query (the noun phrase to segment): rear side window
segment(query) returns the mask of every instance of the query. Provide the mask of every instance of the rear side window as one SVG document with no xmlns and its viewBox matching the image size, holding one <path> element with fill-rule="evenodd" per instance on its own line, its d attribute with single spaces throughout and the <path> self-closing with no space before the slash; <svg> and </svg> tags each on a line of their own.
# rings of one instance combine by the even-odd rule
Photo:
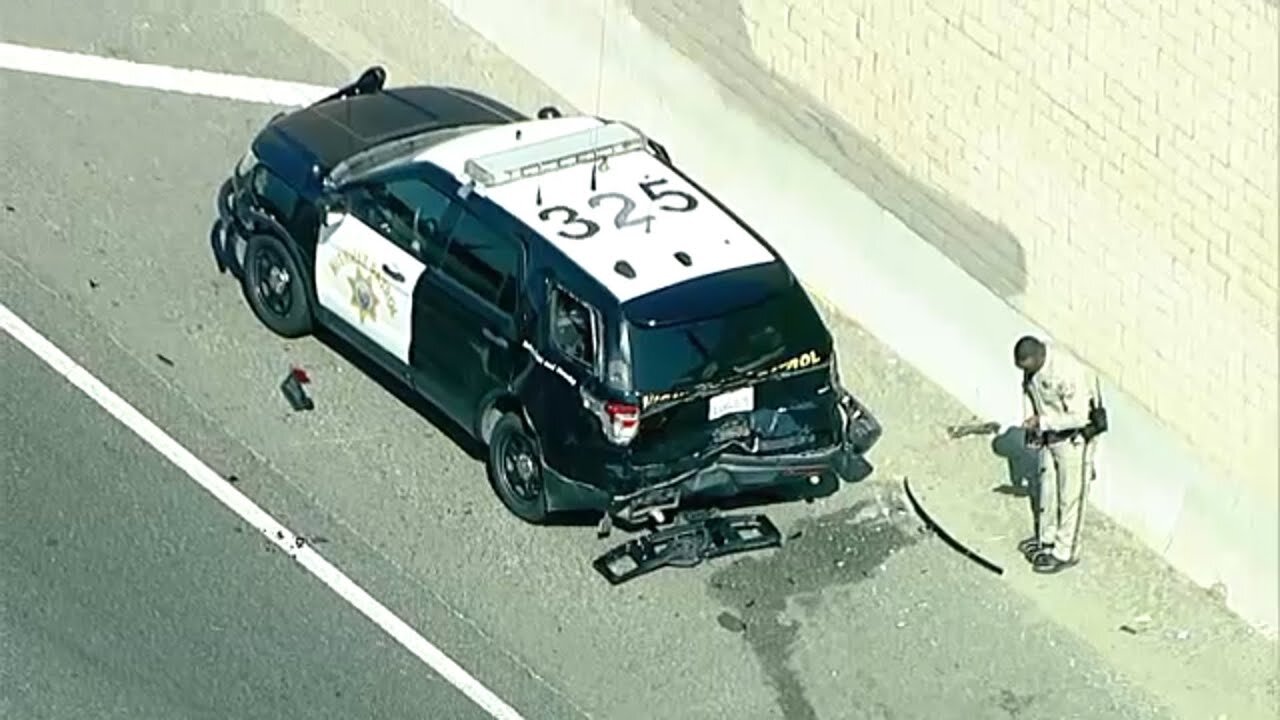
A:
<svg viewBox="0 0 1280 720">
<path fill-rule="evenodd" d="M 553 285 L 550 294 L 551 343 L 564 357 L 593 373 L 597 373 L 600 365 L 600 315 L 594 308 L 558 286 Z"/>
<path fill-rule="evenodd" d="M 444 273 L 504 312 L 513 313 L 516 307 L 521 249 L 516 239 L 506 237 L 492 229 L 469 212 L 463 211 L 454 227 L 441 266 Z"/>
</svg>

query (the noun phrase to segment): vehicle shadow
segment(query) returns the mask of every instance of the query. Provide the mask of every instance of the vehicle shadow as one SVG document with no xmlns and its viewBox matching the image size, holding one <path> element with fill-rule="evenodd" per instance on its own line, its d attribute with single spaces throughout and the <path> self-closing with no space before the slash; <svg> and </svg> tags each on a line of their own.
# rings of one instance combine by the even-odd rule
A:
<svg viewBox="0 0 1280 720">
<path fill-rule="evenodd" d="M 421 397 L 392 374 L 370 359 L 348 342 L 328 330 L 321 328 L 316 330 L 315 339 L 375 382 L 386 392 L 414 411 L 434 428 L 467 454 L 470 459 L 483 463 L 488 455 L 484 446 L 476 440 L 462 427 L 447 416 L 437 407 Z"/>
</svg>

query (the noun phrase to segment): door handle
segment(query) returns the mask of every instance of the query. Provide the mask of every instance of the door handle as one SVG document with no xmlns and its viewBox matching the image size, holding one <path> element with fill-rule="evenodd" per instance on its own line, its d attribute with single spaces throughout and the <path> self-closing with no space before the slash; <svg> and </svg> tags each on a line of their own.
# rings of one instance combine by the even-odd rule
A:
<svg viewBox="0 0 1280 720">
<path fill-rule="evenodd" d="M 386 275 L 397 282 L 403 282 L 404 276 L 395 269 L 387 264 L 383 264 L 381 269 Z"/>
<path fill-rule="evenodd" d="M 505 349 L 509 347 L 508 341 L 495 333 L 486 327 L 487 328 L 482 328 L 482 335 L 493 344 L 501 348 Z"/>
</svg>

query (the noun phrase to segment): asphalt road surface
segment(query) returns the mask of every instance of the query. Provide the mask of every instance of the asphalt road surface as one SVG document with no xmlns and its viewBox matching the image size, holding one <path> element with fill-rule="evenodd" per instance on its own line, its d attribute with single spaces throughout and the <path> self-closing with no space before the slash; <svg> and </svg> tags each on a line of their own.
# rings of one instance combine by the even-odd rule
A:
<svg viewBox="0 0 1280 720">
<path fill-rule="evenodd" d="M 229 278 L 218 276 L 207 250 L 214 192 L 273 107 L 0 71 L 0 300 L 274 515 L 301 534 L 345 572 L 528 718 L 1091 718 L 1167 718 L 1161 699 L 1137 688 L 1086 642 L 925 533 L 884 481 L 869 482 L 817 503 L 770 511 L 791 539 L 782 550 L 648 577 L 632 585 L 610 589 L 588 563 L 619 538 L 599 542 L 590 527 L 531 528 L 505 513 L 486 484 L 483 468 L 426 409 L 397 396 L 331 346 L 315 340 L 283 342 L 258 325 Z M 250 530 L 209 495 L 14 342 L 0 334 L 0 716 L 17 718 L 216 717 L 470 718 L 482 715 L 466 698 Z M 348 75 L 325 51 L 268 16 L 178 1 L 162 14 L 141 1 L 92 10 L 82 3 L 2 1 L 0 41 L 301 81 L 336 83 Z M 315 412 L 292 414 L 276 388 L 291 363 L 312 372 Z"/>
<path fill-rule="evenodd" d="M 179 470 L 8 336 L 0 334 L 0 429 L 0 477 L 4 478 L 0 532 L 0 636 L 4 645 L 0 717 L 29 720 L 44 718 L 154 718 L 411 717 L 425 707 L 438 708 L 439 717 L 482 718 L 484 714 L 451 686 L 429 672 L 406 651 L 371 630 L 368 622 L 312 578 L 288 566 L 277 549 L 192 484 Z"/>
</svg>

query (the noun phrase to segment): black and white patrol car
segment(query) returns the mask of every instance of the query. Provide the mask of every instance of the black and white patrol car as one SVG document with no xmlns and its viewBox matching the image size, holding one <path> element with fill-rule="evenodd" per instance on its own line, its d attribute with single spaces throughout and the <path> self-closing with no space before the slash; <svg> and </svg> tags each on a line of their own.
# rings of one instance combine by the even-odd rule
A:
<svg viewBox="0 0 1280 720">
<path fill-rule="evenodd" d="M 385 71 L 374 66 L 353 83 L 311 106 L 275 116 L 257 136 L 218 196 L 220 220 L 212 238 L 220 269 L 240 277 L 253 312 L 275 334 L 297 338 L 321 326 L 378 362 L 488 447 L 488 472 L 497 496 L 516 516 L 536 523 L 559 511 L 599 511 L 606 518 L 634 525 L 692 503 L 753 495 L 787 499 L 871 470 L 862 458 L 881 435 L 879 423 L 840 383 L 832 336 L 787 265 L 769 244 L 675 165 L 662 146 L 627 124 L 543 108 L 535 119 L 471 91 L 430 86 L 385 88 Z"/>
</svg>

